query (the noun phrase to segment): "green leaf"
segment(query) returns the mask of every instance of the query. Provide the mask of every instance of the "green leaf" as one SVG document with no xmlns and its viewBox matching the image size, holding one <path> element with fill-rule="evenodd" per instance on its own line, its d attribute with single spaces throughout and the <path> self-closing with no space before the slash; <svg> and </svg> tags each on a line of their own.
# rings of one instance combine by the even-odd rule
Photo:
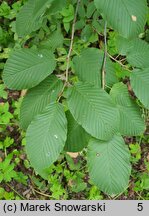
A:
<svg viewBox="0 0 149 216">
<path fill-rule="evenodd" d="M 29 0 L 29 1 L 25 3 L 25 4 L 20 11 L 17 16 L 16 21 L 16 31 L 18 35 L 18 36 L 23 37 L 29 34 L 34 31 L 35 31 L 41 27 L 44 18 L 44 14 L 46 10 L 47 9 L 48 9 L 53 1 L 54 0 Z"/>
<path fill-rule="evenodd" d="M 138 39 L 131 41 L 129 44 L 129 48 L 126 55 L 127 55 L 127 60 L 132 66 L 140 68 L 148 68 L 149 66 L 149 44 L 146 42 L 140 39 Z"/>
<path fill-rule="evenodd" d="M 67 110 L 66 115 L 68 123 L 68 128 L 67 139 L 65 147 L 65 151 L 70 152 L 80 152 L 83 148 L 87 146 L 88 142 L 90 137 L 86 132 L 75 120 L 69 110 L 68 112 Z"/>
<path fill-rule="evenodd" d="M 118 82 L 118 79 L 116 75 L 115 63 L 113 63 L 107 56 L 106 60 L 105 75 L 105 85 L 109 87 L 109 86 L 112 87 L 112 85 Z M 103 52 L 102 55 L 104 55 Z"/>
<path fill-rule="evenodd" d="M 128 51 L 130 48 L 130 40 L 127 39 L 122 37 L 123 36 L 117 36 L 116 41 L 116 43 L 119 54 L 124 55 L 126 55 Z M 133 41 L 135 41 L 134 39 Z"/>
<path fill-rule="evenodd" d="M 94 2 L 89 2 L 88 6 L 87 7 L 87 15 L 86 13 L 87 18 L 90 18 L 93 14 L 96 9 Z"/>
<path fill-rule="evenodd" d="M 85 42 L 91 42 L 91 38 L 93 34 L 93 30 L 91 25 L 90 24 L 86 24 L 88 25 L 84 25 L 86 26 L 82 29 L 81 34 L 81 40 Z"/>
<path fill-rule="evenodd" d="M 123 138 L 119 135 L 114 135 L 114 137 L 110 140 L 106 142 L 95 139 L 90 140 L 88 147 L 88 153 L 87 155 L 88 165 L 90 177 L 94 184 L 99 187 L 99 189 L 108 194 L 113 196 L 122 192 L 127 188 L 129 180 L 131 170 L 131 166 L 129 160 L 130 160 L 130 156 L 128 148 L 125 144 Z"/>
<path fill-rule="evenodd" d="M 85 18 L 86 14 L 86 12 L 85 8 L 84 3 L 83 1 L 80 1 L 80 5 L 78 9 L 78 14 L 80 18 Z"/>
<path fill-rule="evenodd" d="M 75 72 L 77 75 L 80 81 L 86 82 L 99 86 L 101 86 L 101 77 L 104 54 L 103 51 L 98 50 L 100 49 L 92 48 L 88 48 L 84 50 L 83 50 L 80 56 L 74 57 L 73 61 L 74 65 Z M 115 69 L 112 62 L 111 62 L 109 58 L 107 58 L 106 69 L 106 85 L 111 86 L 115 83 L 119 81 L 118 80 L 115 73 Z"/>
<path fill-rule="evenodd" d="M 43 49 L 50 49 L 48 50 L 52 49 L 54 52 L 56 48 L 59 48 L 63 46 L 63 44 L 64 38 L 62 33 L 59 27 L 57 30 L 51 33 L 47 39 L 41 42 L 40 47 Z"/>
<path fill-rule="evenodd" d="M 117 43 L 116 38 L 117 40 L 118 34 L 118 33 L 114 31 L 109 31 L 108 36 L 107 47 L 107 51 L 110 55 L 114 56 L 118 54 Z"/>
<path fill-rule="evenodd" d="M 77 21 L 75 27 L 76 30 L 79 30 L 83 29 L 86 24 L 84 20 L 85 19 L 81 19 Z"/>
<path fill-rule="evenodd" d="M 5 90 L 5 86 L 2 84 L 0 84 L 0 97 L 6 99 L 7 99 L 8 95 L 8 94 Z"/>
<path fill-rule="evenodd" d="M 55 0 L 57 1 L 53 1 L 51 6 L 48 11 L 48 14 L 52 15 L 57 13 L 61 11 L 66 5 L 67 4 L 67 0 Z"/>
<path fill-rule="evenodd" d="M 86 83 L 86 84 L 80 82 L 73 87 L 69 89 L 68 94 L 69 92 L 68 99 L 68 106 L 73 116 L 78 123 L 82 125 L 82 126 L 88 133 L 97 138 L 104 140 L 110 139 L 114 134 L 114 133 L 118 131 L 119 123 L 119 112 L 109 95 L 103 90 L 98 87 L 96 87 L 92 85 Z"/>
<path fill-rule="evenodd" d="M 82 53 L 78 56 L 74 57 L 73 60 L 74 64 L 75 72 L 79 78 L 79 80 L 85 82 L 85 81 L 96 85 L 101 86 L 101 72 L 100 67 L 101 69 L 100 57 L 99 50 L 94 48 L 89 48 L 87 49 L 82 51 Z"/>
<path fill-rule="evenodd" d="M 133 0 L 94 0 L 95 5 L 99 11 L 100 11 L 103 16 L 105 20 L 107 20 L 110 25 L 124 37 L 128 38 L 132 38 L 137 37 L 140 33 L 144 31 L 144 27 L 146 22 L 147 16 L 147 1 L 145 0 L 137 0 L 139 1 Z"/>
<path fill-rule="evenodd" d="M 20 114 L 20 121 L 21 127 L 25 130 L 26 130 L 28 126 L 36 115 L 41 113 L 46 106 L 51 102 L 57 101 L 56 100 L 57 98 L 63 86 L 63 85 L 62 81 L 57 78 L 56 76 L 52 75 L 51 76 L 47 78 L 43 81 L 37 86 L 31 89 L 27 92 L 27 94 L 23 100 L 21 107 Z"/>
<path fill-rule="evenodd" d="M 35 118 L 30 125 L 27 130 L 26 141 L 27 141 L 26 146 L 27 154 L 31 163 L 31 164 L 34 168 L 40 175 L 44 176 L 44 170 L 47 168 L 57 159 L 65 144 L 67 132 L 67 122 L 64 111 L 62 105 L 61 105 L 57 103 L 53 103 L 49 105 L 48 105 L 41 114 L 35 117 Z"/>
<path fill-rule="evenodd" d="M 146 108 L 149 109 L 149 93 L 148 95 L 149 89 L 149 68 L 145 68 L 147 69 L 137 70 L 137 69 L 133 71 L 130 78 L 131 82 L 131 86 L 137 97 Z"/>
<path fill-rule="evenodd" d="M 38 50 L 27 49 L 23 48 L 25 49 L 18 50 L 14 52 L 13 53 L 7 61 L 7 62 L 4 69 L 3 75 L 3 79 L 8 88 L 18 90 L 31 88 L 37 85 L 43 80 L 50 74 L 52 73 L 55 68 L 56 64 L 55 61 L 54 56 L 51 51 L 46 50 L 36 51 Z"/>
<path fill-rule="evenodd" d="M 113 99 L 117 105 L 118 108 L 120 113 L 120 123 L 119 130 L 122 135 L 133 136 L 142 135 L 145 130 L 145 124 L 143 118 L 141 117 L 141 113 L 139 109 L 134 101 L 132 101 L 129 95 L 127 87 L 122 83 L 116 83 L 112 88 L 110 94 Z"/>
</svg>

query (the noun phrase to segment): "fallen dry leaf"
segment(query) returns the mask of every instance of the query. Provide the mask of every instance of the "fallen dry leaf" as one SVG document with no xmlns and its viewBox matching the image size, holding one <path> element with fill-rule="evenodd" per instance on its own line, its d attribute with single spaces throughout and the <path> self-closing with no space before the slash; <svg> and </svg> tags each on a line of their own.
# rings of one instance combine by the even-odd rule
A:
<svg viewBox="0 0 149 216">
<path fill-rule="evenodd" d="M 74 184 L 73 180 L 71 178 L 68 182 L 68 186 L 72 187 Z"/>
<path fill-rule="evenodd" d="M 79 156 L 79 152 L 73 153 L 75 152 L 67 152 L 68 155 L 72 158 L 77 158 Z"/>
<path fill-rule="evenodd" d="M 24 97 L 26 95 L 27 91 L 28 90 L 22 90 L 21 93 L 21 97 Z"/>
<path fill-rule="evenodd" d="M 0 106 L 4 106 L 4 104 L 6 103 L 2 102 L 1 101 Z"/>
</svg>

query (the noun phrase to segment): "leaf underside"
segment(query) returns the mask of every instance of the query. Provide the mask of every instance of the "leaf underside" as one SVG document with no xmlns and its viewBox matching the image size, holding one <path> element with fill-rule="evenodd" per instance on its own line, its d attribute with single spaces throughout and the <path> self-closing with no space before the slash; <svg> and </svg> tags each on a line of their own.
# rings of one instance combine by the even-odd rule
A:
<svg viewBox="0 0 149 216">
<path fill-rule="evenodd" d="M 65 146 L 65 151 L 70 152 L 79 152 L 84 149 L 83 148 L 87 146 L 90 136 L 86 132 L 75 120 L 69 110 L 68 112 L 67 110 L 66 115 L 68 123 L 68 125 L 67 140 Z"/>
<path fill-rule="evenodd" d="M 74 57 L 73 61 L 74 65 L 75 72 L 78 77 L 80 81 L 87 82 L 98 86 L 101 87 L 101 78 L 104 55 L 104 52 L 98 49 L 94 48 L 88 48 L 84 50 L 83 50 L 80 56 Z M 106 67 L 106 85 L 111 86 L 115 83 L 119 81 L 118 80 L 116 76 L 115 69 L 111 61 L 107 56 Z"/>
<path fill-rule="evenodd" d="M 23 37 L 30 34 L 31 32 L 35 31 L 41 27 L 44 18 L 44 14 L 47 8 L 49 8 L 53 0 L 28 0 L 22 8 L 18 14 L 16 20 L 16 31 L 19 37 Z"/>
<path fill-rule="evenodd" d="M 149 93 L 148 95 L 149 89 L 149 68 L 145 68 L 147 69 L 137 69 L 133 71 L 130 78 L 132 89 L 134 90 L 135 94 L 142 103 L 148 110 L 149 108 Z"/>
<path fill-rule="evenodd" d="M 27 154 L 31 163 L 31 164 L 34 168 L 40 175 L 44 177 L 46 175 L 45 174 L 44 170 L 50 166 L 53 162 L 57 160 L 60 153 L 63 149 L 66 141 L 67 131 L 67 121 L 62 105 L 56 102 L 51 104 L 46 107 L 42 113 L 42 114 L 37 115 L 30 125 L 27 130 L 26 141 L 26 148 Z"/>
<path fill-rule="evenodd" d="M 133 0 L 99 0 L 94 0 L 95 4 L 96 7 L 103 16 L 105 20 L 107 20 L 109 24 L 113 27 L 113 29 L 119 32 L 123 37 L 130 38 L 136 38 L 140 33 L 144 31 L 144 27 L 146 22 L 147 12 L 147 4 L 146 0 L 137 0 L 139 1 Z"/>
<path fill-rule="evenodd" d="M 110 94 L 114 101 L 116 103 L 120 113 L 120 120 L 119 133 L 120 131 L 121 135 L 130 136 L 134 136 L 141 135 L 144 133 L 145 129 L 145 124 L 143 118 L 141 117 L 141 113 L 135 102 L 131 99 L 126 86 L 122 83 L 116 83 L 112 88 Z"/>
<path fill-rule="evenodd" d="M 57 98 L 63 86 L 63 82 L 56 77 L 57 76 L 51 75 L 48 77 L 38 85 L 28 91 L 21 105 L 20 114 L 20 124 L 22 129 L 26 130 L 29 125 L 35 116 L 41 113 L 46 106 L 50 103 L 56 101 Z"/>
<path fill-rule="evenodd" d="M 81 83 L 76 84 L 74 87 L 69 89 L 68 104 L 68 106 L 73 116 L 78 123 L 90 134 L 94 137 L 104 140 L 108 140 L 109 139 L 118 131 L 119 119 L 119 112 L 115 105 L 108 94 L 103 90 L 98 87 L 93 86 L 87 83 L 86 84 L 79 82 Z"/>
<path fill-rule="evenodd" d="M 99 187 L 99 189 L 110 195 L 114 195 L 118 194 L 122 192 L 127 188 L 129 180 L 131 170 L 130 161 L 129 163 L 130 157 L 130 156 L 128 148 L 125 144 L 123 138 L 119 135 L 114 135 L 112 139 L 106 142 L 95 139 L 90 140 L 88 148 L 88 154 L 87 156 L 89 172 L 91 179 L 95 185 Z"/>
<path fill-rule="evenodd" d="M 27 49 L 23 48 L 12 53 L 12 54 L 6 62 L 3 74 L 3 79 L 8 88 L 18 90 L 31 88 L 37 85 L 42 81 L 49 75 L 52 73 L 55 68 L 56 64 L 55 61 L 54 56 L 51 51 L 46 50 L 42 50 L 38 51 L 37 50 Z"/>
</svg>

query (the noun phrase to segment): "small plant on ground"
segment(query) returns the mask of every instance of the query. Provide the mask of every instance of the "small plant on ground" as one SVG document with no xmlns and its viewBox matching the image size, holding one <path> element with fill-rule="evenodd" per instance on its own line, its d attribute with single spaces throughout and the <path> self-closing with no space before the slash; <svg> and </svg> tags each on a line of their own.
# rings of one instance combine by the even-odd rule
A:
<svg viewBox="0 0 149 216">
<path fill-rule="evenodd" d="M 130 151 L 124 140 L 128 136 L 142 136 L 146 129 L 146 122 L 143 116 L 143 110 L 149 109 L 149 63 L 148 59 L 149 51 L 149 44 L 145 41 L 146 37 L 145 25 L 148 21 L 147 17 L 148 9 L 146 0 L 137 1 L 133 0 L 122 1 L 98 0 L 91 1 L 87 0 L 43 0 L 28 0 L 21 9 L 14 24 L 14 31 L 19 42 L 11 53 L 5 65 L 3 73 L 3 81 L 9 89 L 16 90 L 28 89 L 20 109 L 20 127 L 26 131 L 26 151 L 31 164 L 35 171 L 45 179 L 49 178 L 50 167 L 59 157 L 61 152 L 79 152 L 87 147 L 87 161 L 89 173 L 91 180 L 99 189 L 112 196 L 122 193 L 128 186 L 131 172 L 130 152 L 136 156 L 132 162 L 137 162 L 140 158 L 140 149 L 138 143 L 130 145 Z M 58 182 L 52 185 L 51 189 L 56 199 L 61 196 L 67 198 L 65 191 L 53 175 L 48 182 Z M 85 190 L 86 184 L 82 180 L 83 176 L 81 172 L 68 183 L 80 182 L 78 187 L 72 187 L 74 192 Z M 147 174 L 143 174 L 142 183 L 142 188 L 148 188 Z M 90 193 L 90 200 L 94 197 L 99 198 L 96 193 L 97 188 L 93 187 Z M 7 122 L 12 118 L 8 115 Z M 70 31 L 72 37 L 67 37 Z M 5 108 L 7 113 L 7 103 Z"/>
</svg>

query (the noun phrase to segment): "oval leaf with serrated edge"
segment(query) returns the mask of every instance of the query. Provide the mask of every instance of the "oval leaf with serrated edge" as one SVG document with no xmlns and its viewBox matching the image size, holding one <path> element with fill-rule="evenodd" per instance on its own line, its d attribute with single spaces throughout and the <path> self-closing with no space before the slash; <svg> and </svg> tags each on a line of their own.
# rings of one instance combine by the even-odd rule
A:
<svg viewBox="0 0 149 216">
<path fill-rule="evenodd" d="M 67 110 L 66 115 L 68 123 L 68 128 L 67 139 L 65 147 L 65 151 L 70 152 L 78 152 L 82 150 L 83 148 L 87 146 L 90 136 L 87 133 L 75 120 L 69 110 L 68 112 Z"/>
<path fill-rule="evenodd" d="M 37 86 L 31 89 L 27 92 L 27 94 L 23 100 L 20 111 L 20 121 L 21 127 L 25 130 L 26 130 L 28 126 L 36 115 L 41 113 L 46 106 L 51 102 L 57 101 L 56 100 L 57 98 L 63 86 L 63 85 L 62 81 L 57 78 L 56 76 L 52 75 L 51 76 L 47 78 L 43 81 Z"/>
<path fill-rule="evenodd" d="M 134 136 L 141 135 L 144 133 L 145 129 L 145 124 L 143 118 L 141 117 L 141 113 L 135 102 L 131 100 L 130 96 L 129 95 L 127 87 L 122 83 L 116 83 L 112 88 L 110 94 L 114 101 L 116 103 L 120 113 L 120 123 L 119 130 L 121 134 L 121 135 L 130 136 Z"/>
<path fill-rule="evenodd" d="M 132 66 L 140 68 L 149 68 L 149 44 L 146 42 L 140 39 L 135 39 L 137 40 L 132 40 L 132 41 L 128 43 L 129 47 L 127 50 L 126 56 L 127 54 L 127 60 Z"/>
<path fill-rule="evenodd" d="M 149 68 L 145 68 L 147 69 L 138 70 L 134 70 L 131 74 L 130 81 L 131 79 L 131 86 L 132 88 L 135 93 L 135 94 L 142 103 L 148 110 L 149 108 Z"/>
<path fill-rule="evenodd" d="M 78 77 L 80 81 L 86 82 L 99 86 L 101 86 L 101 76 L 104 56 L 104 52 L 101 51 L 101 50 L 94 48 L 88 48 L 84 50 L 83 50 L 81 54 L 73 59 L 75 72 Z M 107 58 L 106 67 L 105 72 L 106 70 L 106 85 L 111 86 L 115 83 L 118 82 L 113 64 L 109 58 Z"/>
<path fill-rule="evenodd" d="M 49 37 L 48 37 L 40 43 L 40 48 L 45 49 L 47 49 L 55 51 L 56 48 L 62 47 L 64 39 L 63 35 L 60 28 L 58 28 L 58 29 L 50 34 Z"/>
<path fill-rule="evenodd" d="M 61 104 L 57 103 L 53 103 L 49 105 L 48 105 L 40 115 L 37 115 L 30 125 L 27 130 L 26 141 L 26 148 L 28 157 L 31 163 L 31 164 L 34 168 L 40 175 L 44 176 L 44 170 L 50 166 L 58 157 L 60 153 L 63 149 L 65 144 L 67 133 L 67 120 L 65 116 L 64 110 Z"/>
<path fill-rule="evenodd" d="M 47 14 L 51 15 L 55 15 L 55 14 L 60 12 L 60 10 L 61 12 L 63 8 L 67 6 L 67 0 L 54 0 L 51 5 L 51 6 L 47 12 Z"/>
<path fill-rule="evenodd" d="M 114 195 L 118 194 L 122 192 L 127 188 L 129 180 L 131 170 L 131 166 L 129 161 L 130 159 L 129 149 L 128 148 L 125 144 L 123 138 L 119 135 L 114 135 L 114 137 L 110 140 L 106 142 L 95 139 L 91 139 L 88 146 L 88 152 L 87 157 L 89 172 L 90 177 L 94 184 L 101 190 L 106 193 L 110 195 Z"/>
<path fill-rule="evenodd" d="M 46 50 L 36 51 L 38 50 L 26 49 L 22 49 L 14 52 L 13 53 L 9 58 L 6 63 L 3 74 L 3 78 L 4 82 L 8 88 L 18 90 L 31 88 L 37 85 L 42 81 L 50 74 L 52 73 L 55 68 L 56 64 L 55 61 L 54 56 L 51 51 Z"/>
<path fill-rule="evenodd" d="M 119 125 L 119 112 L 115 105 L 108 94 L 103 90 L 98 87 L 96 87 L 87 83 L 84 83 L 86 84 L 80 82 L 73 87 L 69 89 L 68 94 L 68 106 L 73 116 L 78 123 L 81 124 L 84 129 L 90 134 L 95 137 L 103 140 L 107 140 L 111 138 L 114 134 L 114 133 L 118 131 Z"/>
<path fill-rule="evenodd" d="M 127 38 L 132 38 L 136 37 L 142 32 L 143 32 L 147 17 L 147 1 L 145 0 L 137 0 L 139 1 L 133 0 L 94 0 L 96 6 L 103 16 L 115 30 L 116 30 L 123 36 Z"/>
<path fill-rule="evenodd" d="M 17 14 L 16 23 L 16 30 L 17 34 L 21 37 L 23 37 L 29 34 L 34 31 L 35 31 L 41 27 L 44 17 L 45 16 L 43 16 L 47 8 L 49 8 L 53 0 L 30 0 L 25 3 L 25 4 L 21 9 L 19 13 Z"/>
</svg>

